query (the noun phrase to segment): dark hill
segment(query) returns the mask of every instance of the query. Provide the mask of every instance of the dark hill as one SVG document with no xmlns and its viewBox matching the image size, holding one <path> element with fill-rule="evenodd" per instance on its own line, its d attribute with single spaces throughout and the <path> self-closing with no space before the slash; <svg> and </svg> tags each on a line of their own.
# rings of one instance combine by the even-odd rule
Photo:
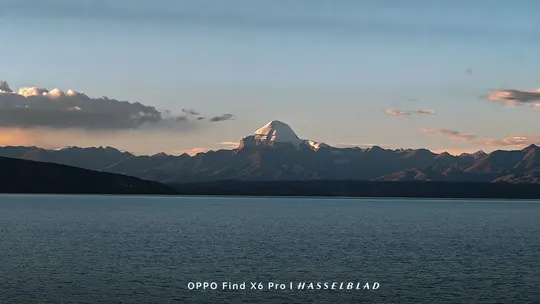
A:
<svg viewBox="0 0 540 304">
<path fill-rule="evenodd" d="M 65 165 L 10 158 L 4 157 L 0 157 L 0 192 L 5 193 L 38 193 L 79 194 L 175 194 L 174 190 L 158 182 L 148 181 L 133 177 L 117 174 L 94 171 Z"/>
<path fill-rule="evenodd" d="M 324 196 L 333 197 L 337 196 L 344 197 L 405 197 L 428 198 L 490 198 L 523 199 L 540 199 L 540 184 L 524 184 L 481 182 L 436 182 L 422 181 L 400 182 L 376 181 L 326 180 L 313 180 L 311 181 L 227 181 L 170 185 L 183 195 L 229 195 L 270 196 Z"/>
</svg>

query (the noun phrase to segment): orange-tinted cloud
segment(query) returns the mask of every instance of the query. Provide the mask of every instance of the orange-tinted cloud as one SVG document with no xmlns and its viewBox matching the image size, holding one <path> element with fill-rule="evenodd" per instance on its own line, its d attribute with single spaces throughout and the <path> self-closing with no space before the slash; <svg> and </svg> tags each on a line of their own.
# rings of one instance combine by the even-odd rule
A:
<svg viewBox="0 0 540 304">
<path fill-rule="evenodd" d="M 225 142 L 221 142 L 218 144 L 223 145 L 237 145 L 240 143 L 237 141 L 223 141 Z"/>
<path fill-rule="evenodd" d="M 518 105 L 527 103 L 531 103 L 535 102 L 540 101 L 540 89 L 533 91 L 529 91 L 510 89 L 498 89 L 500 90 L 495 90 L 490 94 L 485 97 L 487 100 L 492 101 L 499 102 L 511 105 Z"/>
<path fill-rule="evenodd" d="M 485 140 L 481 141 L 482 144 L 490 146 L 523 146 L 533 144 L 540 142 L 540 136 L 536 135 L 532 136 L 520 136 L 510 135 L 512 136 L 508 136 L 501 139 L 493 139 Z"/>
<path fill-rule="evenodd" d="M 471 141 L 477 138 L 477 136 L 476 135 L 468 134 L 463 134 L 460 132 L 455 130 L 441 129 L 423 129 L 421 130 L 423 133 L 430 134 L 434 134 L 434 135 L 447 137 L 453 140 L 460 140 Z"/>
<path fill-rule="evenodd" d="M 409 116 L 413 114 L 408 111 L 396 110 L 392 109 L 388 109 L 384 112 L 388 115 L 395 116 Z"/>
</svg>

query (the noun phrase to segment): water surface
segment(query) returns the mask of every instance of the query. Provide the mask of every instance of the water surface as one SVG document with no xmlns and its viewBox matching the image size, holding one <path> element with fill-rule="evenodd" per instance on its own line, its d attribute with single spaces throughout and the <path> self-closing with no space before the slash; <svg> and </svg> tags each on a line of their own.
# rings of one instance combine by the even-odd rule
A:
<svg viewBox="0 0 540 304">
<path fill-rule="evenodd" d="M 540 203 L 532 201 L 494 201 L 382 199 L 259 198 L 86 196 L 46 196 L 2 195 L 0 201 L 0 303 L 304 303 L 479 303 L 538 303 L 540 299 L 540 239 L 539 235 Z M 379 282 L 378 290 L 265 290 L 268 282 L 284 283 L 295 282 Z M 188 290 L 188 282 L 217 282 L 218 290 Z M 220 290 L 224 281 L 235 283 L 247 282 L 246 290 Z M 264 282 L 265 291 L 249 290 L 250 282 Z"/>
</svg>

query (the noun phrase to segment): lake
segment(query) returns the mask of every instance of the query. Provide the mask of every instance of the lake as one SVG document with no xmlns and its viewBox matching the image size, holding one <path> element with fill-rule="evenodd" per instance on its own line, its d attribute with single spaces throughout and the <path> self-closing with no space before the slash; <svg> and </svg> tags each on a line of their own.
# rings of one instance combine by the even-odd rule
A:
<svg viewBox="0 0 540 304">
<path fill-rule="evenodd" d="M 446 303 L 538 303 L 540 299 L 540 202 L 531 201 L 364 199 L 212 197 L 55 196 L 0 195 L 0 303 L 321 303 Z"/>
</svg>

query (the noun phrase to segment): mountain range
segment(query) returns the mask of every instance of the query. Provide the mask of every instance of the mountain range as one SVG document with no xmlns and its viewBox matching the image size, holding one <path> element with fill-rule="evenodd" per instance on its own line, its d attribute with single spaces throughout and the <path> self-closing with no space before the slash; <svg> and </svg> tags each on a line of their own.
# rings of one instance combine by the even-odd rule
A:
<svg viewBox="0 0 540 304">
<path fill-rule="evenodd" d="M 0 147 L 0 156 L 20 159 L 63 164 L 93 170 L 121 174 L 164 183 L 185 183 L 208 182 L 226 180 L 249 181 L 347 180 L 374 181 L 415 181 L 540 183 L 540 147 L 531 145 L 523 149 L 510 151 L 498 150 L 488 154 L 481 151 L 469 154 L 465 153 L 457 156 L 445 152 L 438 154 L 425 149 L 386 149 L 376 146 L 369 148 L 339 148 L 309 140 L 300 139 L 288 124 L 274 120 L 257 130 L 252 134 L 241 139 L 237 148 L 228 150 L 209 151 L 191 156 L 187 154 L 171 155 L 160 153 L 150 156 L 139 156 L 110 147 L 96 147 L 88 148 L 72 147 L 56 150 L 50 150 L 37 147 Z"/>
</svg>

